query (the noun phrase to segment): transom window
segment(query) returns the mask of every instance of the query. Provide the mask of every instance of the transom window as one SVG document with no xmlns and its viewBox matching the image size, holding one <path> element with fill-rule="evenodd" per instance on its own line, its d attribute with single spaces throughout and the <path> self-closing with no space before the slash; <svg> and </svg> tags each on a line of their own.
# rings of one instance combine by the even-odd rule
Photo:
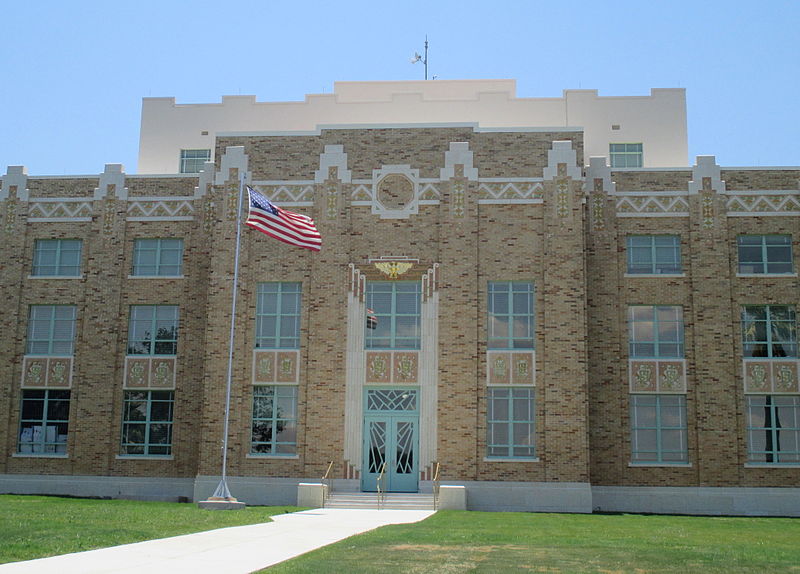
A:
<svg viewBox="0 0 800 574">
<path fill-rule="evenodd" d="M 631 274 L 681 274 L 681 261 L 680 238 L 676 235 L 628 235 L 627 240 L 627 261 L 628 265 L 627 272 Z"/>
<path fill-rule="evenodd" d="M 374 329 L 365 327 L 366 333 L 365 339 L 366 349 L 419 349 L 420 345 L 421 290 L 419 282 L 406 282 L 392 281 L 390 282 L 368 282 L 366 289 L 366 306 L 373 311 L 377 321 Z"/>
<path fill-rule="evenodd" d="M 156 238 L 154 239 L 136 239 L 134 245 L 133 276 L 180 276 L 182 272 L 183 240 L 179 239 Z"/>
<path fill-rule="evenodd" d="M 534 349 L 534 307 L 533 286 L 532 282 L 516 281 L 493 281 L 488 283 L 488 347 L 495 349 Z"/>
<path fill-rule="evenodd" d="M 174 391 L 137 391 L 125 391 L 124 396 L 121 450 L 121 455 L 171 455 L 173 417 Z"/>
<path fill-rule="evenodd" d="M 205 162 L 210 161 L 211 153 L 211 149 L 182 149 L 180 153 L 180 173 L 198 173 L 203 170 Z"/>
<path fill-rule="evenodd" d="M 800 396 L 762 395 L 749 395 L 747 399 L 748 460 L 752 462 L 773 463 L 800 463 Z"/>
<path fill-rule="evenodd" d="M 127 355 L 173 355 L 177 354 L 178 320 L 179 306 L 163 305 L 130 306 L 130 313 Z"/>
<path fill-rule="evenodd" d="M 37 276 L 75 277 L 80 275 L 80 270 L 82 243 L 81 239 L 39 239 L 35 241 L 32 275 Z"/>
<path fill-rule="evenodd" d="M 682 358 L 684 354 L 682 307 L 678 306 L 629 306 L 629 354 L 631 358 Z"/>
<path fill-rule="evenodd" d="M 789 274 L 793 272 L 791 235 L 741 235 L 737 237 L 738 257 L 738 273 L 743 274 Z"/>
<path fill-rule="evenodd" d="M 29 316 L 26 346 L 26 354 L 33 355 L 72 355 L 74 346 L 76 311 L 76 307 L 71 305 L 31 305 L 29 311 Z"/>
<path fill-rule="evenodd" d="M 797 341 L 796 316 L 794 306 L 768 305 L 760 306 L 744 306 L 742 313 L 743 353 L 745 357 L 797 357 Z"/>
<path fill-rule="evenodd" d="M 683 463 L 688 462 L 686 403 L 684 395 L 631 395 L 631 437 L 632 463 Z"/>
<path fill-rule="evenodd" d="M 282 385 L 259 385 L 253 387 L 253 408 L 251 442 L 251 454 L 294 455 L 297 451 L 297 387 Z"/>
<path fill-rule="evenodd" d="M 643 167 L 643 143 L 610 143 L 609 147 L 610 163 L 612 168 Z"/>
<path fill-rule="evenodd" d="M 505 387 L 489 387 L 488 391 L 487 422 L 487 457 L 510 458 L 524 458 L 529 459 L 535 457 L 535 413 L 534 388 L 528 387 L 521 388 Z"/>
<path fill-rule="evenodd" d="M 256 329 L 255 344 L 256 348 L 299 348 L 300 334 L 300 320 L 301 286 L 300 282 L 272 282 L 268 283 L 259 283 L 257 289 L 256 318 Z"/>
<path fill-rule="evenodd" d="M 43 453 L 66 454 L 70 397 L 70 390 L 22 390 L 22 398 L 18 453 Z"/>
</svg>

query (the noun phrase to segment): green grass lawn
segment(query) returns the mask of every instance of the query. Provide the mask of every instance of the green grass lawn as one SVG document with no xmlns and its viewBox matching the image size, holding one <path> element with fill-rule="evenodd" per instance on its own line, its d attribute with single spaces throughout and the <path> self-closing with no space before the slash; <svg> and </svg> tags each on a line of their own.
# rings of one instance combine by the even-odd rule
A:
<svg viewBox="0 0 800 574">
<path fill-rule="evenodd" d="M 232 526 L 269 522 L 271 515 L 298 510 L 294 507 L 248 507 L 243 510 L 229 512 L 201 510 L 194 504 L 188 504 L 115 500 L 95 500 L 34 496 L 0 495 L 0 563 L 5 563 L 87 550 Z"/>
<path fill-rule="evenodd" d="M 443 511 L 420 523 L 389 526 L 348 539 L 269 568 L 269 574 L 315 572 L 379 573 L 383 572 L 428 573 L 579 572 L 630 573 L 731 573 L 800 572 L 800 519 L 780 518 L 696 517 L 627 515 L 583 515 L 467 512 Z"/>
</svg>

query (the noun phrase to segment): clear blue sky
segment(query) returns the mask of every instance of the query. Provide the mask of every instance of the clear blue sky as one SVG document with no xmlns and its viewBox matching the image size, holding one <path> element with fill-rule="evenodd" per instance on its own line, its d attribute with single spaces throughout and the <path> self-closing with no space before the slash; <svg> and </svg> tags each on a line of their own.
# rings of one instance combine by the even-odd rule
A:
<svg viewBox="0 0 800 574">
<path fill-rule="evenodd" d="M 217 103 L 223 94 L 255 94 L 259 101 L 303 100 L 304 94 L 330 92 L 335 81 L 422 79 L 423 67 L 408 60 L 429 35 L 429 72 L 443 79 L 514 78 L 520 97 L 559 97 L 566 88 L 598 89 L 601 95 L 647 95 L 651 87 L 685 87 L 687 91 L 690 156 L 714 154 L 721 165 L 800 165 L 800 4 L 799 0 L 727 1 L 502 1 L 350 1 L 332 2 L 167 0 L 126 2 L 42 0 L 9 2 L 3 7 L 0 49 L 0 171 L 9 165 L 25 165 L 31 175 L 98 174 L 106 163 L 123 163 L 128 173 L 136 173 L 141 97 L 174 96 L 179 103 Z"/>
</svg>

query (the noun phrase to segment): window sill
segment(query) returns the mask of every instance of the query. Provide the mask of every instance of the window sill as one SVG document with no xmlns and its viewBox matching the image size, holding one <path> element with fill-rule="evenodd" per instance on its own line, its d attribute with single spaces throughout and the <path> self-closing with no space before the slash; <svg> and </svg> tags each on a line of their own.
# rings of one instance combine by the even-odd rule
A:
<svg viewBox="0 0 800 574">
<path fill-rule="evenodd" d="M 746 468 L 800 468 L 800 463 L 793 462 L 789 463 L 745 463 L 744 466 Z"/>
<path fill-rule="evenodd" d="M 484 457 L 483 462 L 495 462 L 506 463 L 510 462 L 535 463 L 541 462 L 540 461 L 539 457 L 530 458 L 516 457 Z"/>
<path fill-rule="evenodd" d="M 26 279 L 35 280 L 40 280 L 55 279 L 59 280 L 64 279 L 82 279 L 85 277 L 82 275 L 71 275 L 67 276 L 59 275 L 29 275 Z"/>
<path fill-rule="evenodd" d="M 68 453 L 13 453 L 11 458 L 44 458 L 65 459 L 69 458 Z"/>
<path fill-rule="evenodd" d="M 173 455 L 116 455 L 115 459 L 120 460 L 174 460 Z"/>
<path fill-rule="evenodd" d="M 626 278 L 686 278 L 686 273 L 674 274 L 668 274 L 634 273 L 625 273 L 624 276 Z"/>
<path fill-rule="evenodd" d="M 794 278 L 798 277 L 797 273 L 737 273 L 736 276 L 738 278 L 779 278 L 783 277 L 788 278 Z"/>
<path fill-rule="evenodd" d="M 689 462 L 684 463 L 684 462 L 669 463 L 661 462 L 629 462 L 627 467 L 634 468 L 639 467 L 662 468 L 691 468 L 693 465 Z"/>
<path fill-rule="evenodd" d="M 264 454 L 260 454 L 248 453 L 246 456 L 247 459 L 267 459 L 290 460 L 299 460 L 299 455 Z"/>
<path fill-rule="evenodd" d="M 179 275 L 175 276 L 169 275 L 128 275 L 127 279 L 184 279 L 186 275 Z"/>
</svg>

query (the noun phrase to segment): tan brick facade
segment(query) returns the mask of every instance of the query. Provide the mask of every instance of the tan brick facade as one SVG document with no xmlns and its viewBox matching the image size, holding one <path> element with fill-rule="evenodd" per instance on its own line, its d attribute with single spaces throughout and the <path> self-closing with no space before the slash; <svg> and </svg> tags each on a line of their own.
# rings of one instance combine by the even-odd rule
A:
<svg viewBox="0 0 800 574">
<path fill-rule="evenodd" d="M 338 479 L 355 481 L 363 471 L 361 417 L 348 413 L 367 387 L 416 387 L 433 402 L 420 407 L 417 485 L 427 481 L 433 462 L 440 463 L 444 480 L 476 485 L 470 495 L 478 509 L 485 484 L 623 487 L 800 487 L 800 464 L 749 464 L 740 313 L 743 305 L 798 305 L 798 275 L 741 276 L 737 271 L 738 234 L 791 235 L 795 272 L 800 251 L 800 170 L 722 169 L 705 159 L 692 169 L 612 171 L 596 160 L 585 170 L 581 131 L 481 131 L 468 127 L 366 129 L 322 129 L 318 135 L 228 136 L 217 138 L 216 166 L 198 176 L 127 176 L 111 165 L 97 178 L 35 178 L 13 169 L 4 177 L 0 205 L 2 229 L 0 376 L 4 389 L 0 403 L 0 473 L 10 485 L 17 476 L 189 479 L 220 475 L 236 231 L 236 201 L 240 177 L 285 208 L 313 216 L 324 239 L 320 253 L 293 248 L 246 227 L 242 228 L 231 400 L 227 475 L 251 482 L 319 478 L 333 459 Z M 686 405 L 687 464 L 632 464 L 628 306 L 668 305 L 682 308 L 684 357 L 651 370 L 656 378 L 673 369 Z M 136 362 L 126 361 L 130 307 L 138 305 L 172 305 L 180 307 L 170 456 L 121 456 L 124 384 Z M 77 311 L 66 453 L 37 456 L 18 449 L 29 306 L 75 304 Z M 367 372 L 367 352 L 348 345 L 354 306 L 362 296 L 352 277 L 384 278 L 373 263 L 379 260 L 411 261 L 409 276 L 425 284 L 422 349 L 407 353 L 373 352 L 391 374 Z M 487 456 L 488 388 L 493 384 L 534 388 L 536 458 L 502 460 Z M 534 286 L 535 350 L 489 353 L 487 284 L 492 281 L 527 281 Z M 258 456 L 250 452 L 254 383 L 297 386 L 296 453 L 290 456 Z M 302 284 L 299 349 L 255 351 L 256 285 L 276 280 Z M 682 272 L 664 277 L 627 274 L 627 235 L 678 235 Z M 136 277 L 131 274 L 136 239 L 183 238 L 183 271 L 180 277 Z M 32 277 L 35 240 L 60 238 L 83 240 L 80 277 Z M 497 359 L 520 370 L 493 374 L 491 361 Z M 154 380 L 156 366 L 148 363 L 138 369 Z M 589 503 L 563 508 L 588 512 L 598 504 Z M 126 388 L 157 388 L 141 379 Z M 526 509 L 544 508 L 535 500 Z"/>
</svg>

